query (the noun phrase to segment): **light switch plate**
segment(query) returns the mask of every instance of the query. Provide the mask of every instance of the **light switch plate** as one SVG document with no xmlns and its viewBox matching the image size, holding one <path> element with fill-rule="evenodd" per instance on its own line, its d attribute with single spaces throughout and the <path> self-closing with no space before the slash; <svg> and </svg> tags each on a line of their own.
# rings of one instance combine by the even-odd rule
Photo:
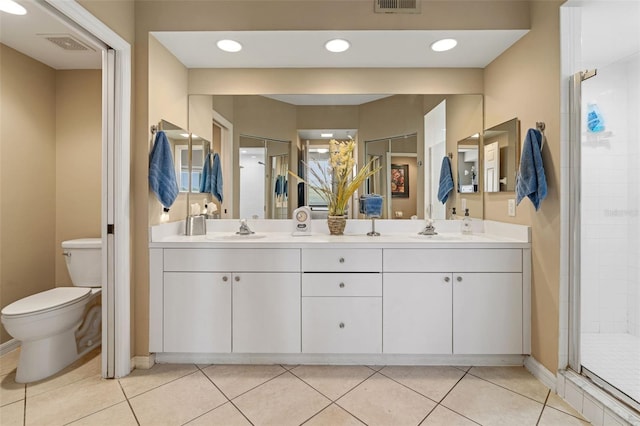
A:
<svg viewBox="0 0 640 426">
<path fill-rule="evenodd" d="M 514 199 L 508 199 L 508 216 L 515 217 L 516 215 L 516 200 Z"/>
</svg>

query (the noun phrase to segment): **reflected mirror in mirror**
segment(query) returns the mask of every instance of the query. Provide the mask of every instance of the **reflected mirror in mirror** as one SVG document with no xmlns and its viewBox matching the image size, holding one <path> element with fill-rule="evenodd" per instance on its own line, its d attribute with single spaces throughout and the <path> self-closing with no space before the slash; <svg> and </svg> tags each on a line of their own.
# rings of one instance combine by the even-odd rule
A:
<svg viewBox="0 0 640 426">
<path fill-rule="evenodd" d="M 483 150 L 484 192 L 508 192 L 515 191 L 515 187 L 518 163 L 519 151 L 519 120 L 515 118 L 485 130 L 483 134 Z"/>
<path fill-rule="evenodd" d="M 273 140 L 254 136 L 240 135 L 239 142 L 239 157 L 240 183 L 239 187 L 240 209 L 239 218 L 262 219 L 289 219 L 289 173 L 289 161 L 290 141 Z"/>
<path fill-rule="evenodd" d="M 480 135 L 477 133 L 458 142 L 457 152 L 458 152 L 457 160 L 458 178 L 458 193 L 475 193 L 479 192 L 478 180 L 479 168 L 479 143 Z"/>
<path fill-rule="evenodd" d="M 371 194 L 378 194 L 383 196 L 383 207 L 382 218 L 409 219 L 413 216 L 418 216 L 419 206 L 418 188 L 424 188 L 418 184 L 418 148 L 417 133 L 392 137 L 365 141 L 366 162 L 373 160 L 372 166 L 376 168 L 380 166 L 380 170 L 368 179 L 365 192 Z"/>
</svg>

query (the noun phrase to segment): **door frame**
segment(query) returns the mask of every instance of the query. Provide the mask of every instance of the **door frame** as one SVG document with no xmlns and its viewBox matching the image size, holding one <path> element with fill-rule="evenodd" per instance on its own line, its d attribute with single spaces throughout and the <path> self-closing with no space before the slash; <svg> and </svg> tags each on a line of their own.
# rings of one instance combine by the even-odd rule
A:
<svg viewBox="0 0 640 426">
<path fill-rule="evenodd" d="M 131 370 L 131 347 L 130 280 L 131 268 L 130 239 L 130 166 L 132 57 L 130 44 L 74 0 L 43 0 L 48 4 L 85 31 L 110 47 L 103 52 L 102 119 L 103 150 L 102 161 L 102 210 L 101 229 L 103 253 L 102 330 L 102 377 L 115 378 L 128 375 Z"/>
</svg>

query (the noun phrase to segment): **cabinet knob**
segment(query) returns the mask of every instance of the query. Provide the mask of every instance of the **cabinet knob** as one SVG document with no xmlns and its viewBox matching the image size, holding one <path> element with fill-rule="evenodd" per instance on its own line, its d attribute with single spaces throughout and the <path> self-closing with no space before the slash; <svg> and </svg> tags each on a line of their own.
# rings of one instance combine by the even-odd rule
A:
<svg viewBox="0 0 640 426">
<path fill-rule="evenodd" d="M 339 285 L 340 288 L 344 288 L 345 286 L 344 282 L 341 282 Z"/>
<path fill-rule="evenodd" d="M 446 276 L 448 277 L 444 277 L 444 282 L 448 283 L 449 281 L 450 283 L 450 277 Z"/>
<path fill-rule="evenodd" d="M 344 263 L 345 261 L 346 260 L 342 257 L 340 258 L 339 259 L 339 263 Z"/>
<path fill-rule="evenodd" d="M 229 278 L 227 277 L 229 276 L 223 276 L 222 279 L 223 282 L 227 282 Z"/>
<path fill-rule="evenodd" d="M 235 276 L 234 279 L 237 283 L 238 282 L 240 281 L 240 276 Z"/>
<path fill-rule="evenodd" d="M 459 276 L 455 279 L 459 282 L 463 282 L 461 281 L 463 280 L 461 276 Z"/>
<path fill-rule="evenodd" d="M 346 325 L 342 322 L 339 323 L 339 328 L 343 329 L 345 326 Z"/>
</svg>

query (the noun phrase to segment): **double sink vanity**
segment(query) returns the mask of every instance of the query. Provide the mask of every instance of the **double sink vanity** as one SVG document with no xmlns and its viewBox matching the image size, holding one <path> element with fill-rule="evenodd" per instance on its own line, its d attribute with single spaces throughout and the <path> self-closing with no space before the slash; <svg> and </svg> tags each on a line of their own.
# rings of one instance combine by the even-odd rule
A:
<svg viewBox="0 0 640 426">
<path fill-rule="evenodd" d="M 325 221 L 313 220 L 311 236 L 292 236 L 290 221 L 259 220 L 248 223 L 256 234 L 237 236 L 238 220 L 207 220 L 207 235 L 185 236 L 183 221 L 159 225 L 151 229 L 150 254 L 150 350 L 159 362 L 438 364 L 522 364 L 523 355 L 530 354 L 530 304 L 531 258 L 530 229 L 525 226 L 478 220 L 473 221 L 474 232 L 470 235 L 460 234 L 460 221 L 437 221 L 435 236 L 418 235 L 425 222 L 413 220 L 380 220 L 375 223 L 380 236 L 367 237 L 370 221 L 349 219 L 344 236 L 329 236 Z"/>
</svg>

